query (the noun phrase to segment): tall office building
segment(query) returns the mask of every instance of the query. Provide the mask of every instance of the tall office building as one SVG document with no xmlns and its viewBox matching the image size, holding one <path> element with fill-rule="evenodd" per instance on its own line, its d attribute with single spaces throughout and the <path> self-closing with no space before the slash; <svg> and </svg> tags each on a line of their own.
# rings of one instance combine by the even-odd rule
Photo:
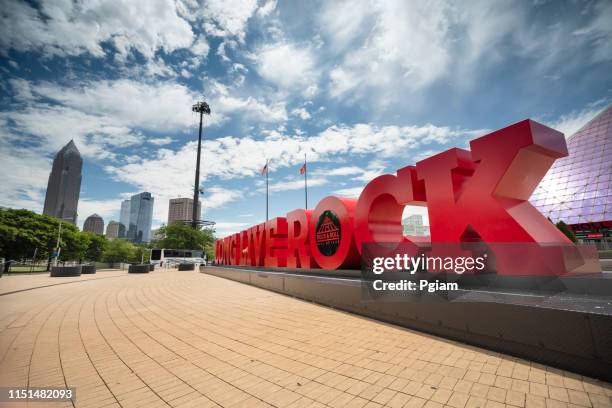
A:
<svg viewBox="0 0 612 408">
<path fill-rule="evenodd" d="M 97 214 L 93 214 L 86 218 L 83 227 L 83 232 L 90 232 L 102 235 L 104 234 L 104 222 L 101 216 Z"/>
<path fill-rule="evenodd" d="M 71 223 L 76 225 L 77 219 L 77 211 L 81 184 L 83 160 L 73 140 L 70 140 L 55 156 L 49 177 L 45 200 L 43 214 L 50 215 Z"/>
<path fill-rule="evenodd" d="M 126 234 L 129 228 L 130 217 L 131 209 L 130 211 L 131 200 L 127 199 L 127 200 L 122 201 L 120 215 L 120 223 L 123 224 Z"/>
<path fill-rule="evenodd" d="M 125 236 L 125 228 L 123 224 L 119 222 L 112 220 L 114 221 L 109 221 L 109 222 L 106 229 L 106 238 L 110 240 L 118 238 L 124 238 Z"/>
<path fill-rule="evenodd" d="M 612 106 L 609 106 L 584 126 L 567 140 L 569 155 L 556 161 L 530 198 L 531 203 L 554 222 L 563 221 L 571 227 L 581 241 L 595 243 L 602 248 L 612 248 L 612 160 Z"/>
<path fill-rule="evenodd" d="M 150 242 L 151 238 L 151 230 L 154 199 L 148 191 L 132 196 L 130 200 L 130 211 L 129 226 L 127 234 L 128 239 L 134 242 Z"/>
<path fill-rule="evenodd" d="M 168 225 L 175 222 L 191 222 L 193 219 L 192 215 L 193 213 L 193 199 L 189 198 L 178 198 L 174 199 L 170 199 L 169 204 L 168 221 Z M 198 203 L 197 214 L 196 219 L 199 220 L 200 219 L 201 211 L 201 203 L 199 200 Z"/>
</svg>

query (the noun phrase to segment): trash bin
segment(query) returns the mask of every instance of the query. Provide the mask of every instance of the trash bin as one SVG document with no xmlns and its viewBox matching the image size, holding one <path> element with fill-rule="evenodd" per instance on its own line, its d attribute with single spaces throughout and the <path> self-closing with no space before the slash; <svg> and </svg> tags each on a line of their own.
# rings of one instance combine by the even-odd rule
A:
<svg viewBox="0 0 612 408">
<path fill-rule="evenodd" d="M 82 272 L 82 265 L 76 265 L 74 266 L 55 266 L 51 268 L 50 277 L 73 277 L 80 276 Z"/>
<path fill-rule="evenodd" d="M 83 274 L 95 274 L 96 272 L 96 266 L 93 264 L 85 264 L 87 265 L 82 265 L 81 272 Z"/>
<path fill-rule="evenodd" d="M 128 268 L 128 273 L 149 273 L 150 271 L 150 265 L 148 264 L 130 264 Z"/>
</svg>

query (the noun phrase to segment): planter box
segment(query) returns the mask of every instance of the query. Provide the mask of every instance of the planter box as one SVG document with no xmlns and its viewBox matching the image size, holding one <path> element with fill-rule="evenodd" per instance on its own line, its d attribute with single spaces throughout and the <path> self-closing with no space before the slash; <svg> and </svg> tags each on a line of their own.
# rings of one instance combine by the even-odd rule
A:
<svg viewBox="0 0 612 408">
<path fill-rule="evenodd" d="M 195 270 L 195 265 L 192 263 L 180 263 L 178 266 L 178 270 L 181 271 L 190 271 Z"/>
<path fill-rule="evenodd" d="M 76 266 L 56 266 L 51 268 L 50 277 L 73 277 L 80 276 L 82 272 L 82 268 L 81 264 Z"/>
<path fill-rule="evenodd" d="M 82 265 L 81 272 L 83 274 L 95 274 L 96 272 L 96 266 L 92 264 L 93 265 Z"/>
<path fill-rule="evenodd" d="M 128 273 L 149 273 L 150 271 L 150 265 L 148 264 L 132 264 L 134 265 L 130 265 L 128 269 Z"/>
</svg>

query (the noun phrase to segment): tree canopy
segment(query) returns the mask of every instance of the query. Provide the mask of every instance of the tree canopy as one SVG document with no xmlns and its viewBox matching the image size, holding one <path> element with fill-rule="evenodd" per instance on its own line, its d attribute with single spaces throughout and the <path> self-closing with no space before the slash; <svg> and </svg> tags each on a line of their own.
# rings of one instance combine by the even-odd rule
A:
<svg viewBox="0 0 612 408">
<path fill-rule="evenodd" d="M 5 209 L 0 211 L 0 257 L 10 260 L 31 259 L 36 249 L 38 260 L 47 258 L 53 253 L 56 245 L 60 220 L 54 217 L 38 214 L 27 210 Z M 142 258 L 147 263 L 149 259 L 149 247 L 145 244 L 136 245 L 132 243 L 121 239 L 107 240 L 105 236 L 89 232 L 81 232 L 75 225 L 62 221 L 60 245 L 61 249 L 59 259 L 64 261 L 121 262 L 133 262 L 140 263 Z"/>
<path fill-rule="evenodd" d="M 169 225 L 163 225 L 159 228 L 158 233 L 162 238 L 154 242 L 154 246 L 159 248 L 178 249 L 194 249 L 203 250 L 209 259 L 214 259 L 215 241 L 214 230 L 206 229 L 193 229 L 191 225 L 180 223 L 173 223 Z"/>
</svg>

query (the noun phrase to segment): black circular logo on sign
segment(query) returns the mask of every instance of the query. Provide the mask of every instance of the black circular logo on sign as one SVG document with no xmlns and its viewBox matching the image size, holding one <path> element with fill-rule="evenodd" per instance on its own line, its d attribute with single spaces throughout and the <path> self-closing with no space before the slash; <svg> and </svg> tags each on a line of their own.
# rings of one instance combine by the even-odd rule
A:
<svg viewBox="0 0 612 408">
<path fill-rule="evenodd" d="M 340 235 L 341 229 L 340 222 L 336 214 L 329 210 L 325 210 L 319 217 L 316 228 L 316 236 L 315 241 L 320 253 L 326 256 L 331 256 L 335 254 L 340 244 Z"/>
</svg>

